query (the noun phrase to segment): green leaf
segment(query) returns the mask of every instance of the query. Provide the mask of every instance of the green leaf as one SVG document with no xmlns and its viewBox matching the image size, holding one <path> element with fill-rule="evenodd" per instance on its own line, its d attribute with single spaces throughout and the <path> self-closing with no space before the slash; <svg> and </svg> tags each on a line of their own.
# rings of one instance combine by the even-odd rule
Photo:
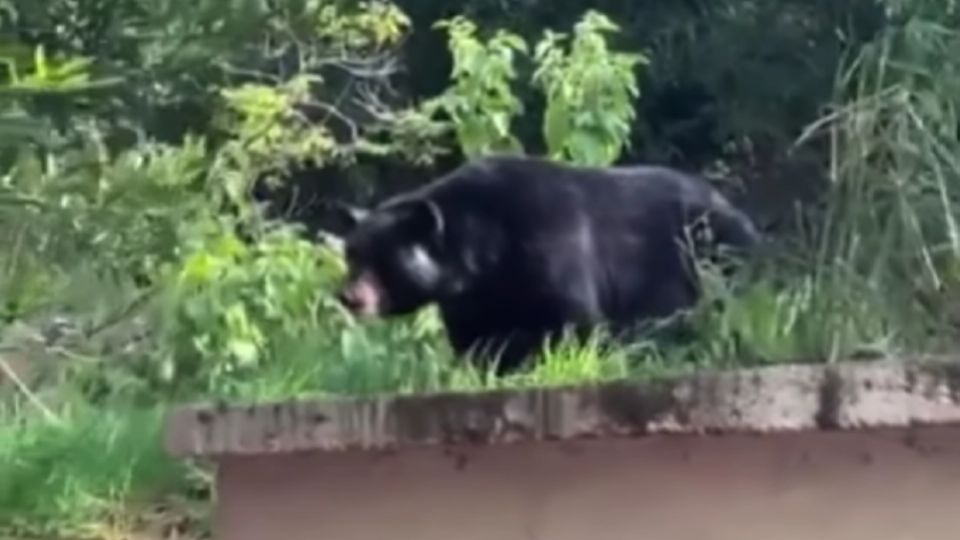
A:
<svg viewBox="0 0 960 540">
<path fill-rule="evenodd" d="M 568 147 L 575 162 L 585 165 L 601 166 L 609 164 L 610 157 L 610 153 L 606 145 L 600 140 L 582 131 L 577 131 L 570 134 Z"/>
<path fill-rule="evenodd" d="M 550 155 L 559 157 L 563 154 L 564 148 L 569 132 L 569 123 L 568 112 L 562 104 L 554 102 L 550 104 L 545 112 L 544 121 L 544 134 L 547 144 L 548 151 Z"/>
<path fill-rule="evenodd" d="M 250 340 L 239 338 L 233 338 L 228 341 L 227 349 L 234 358 L 236 358 L 240 366 L 251 366 L 257 364 L 259 357 L 259 350 L 256 344 Z"/>
</svg>

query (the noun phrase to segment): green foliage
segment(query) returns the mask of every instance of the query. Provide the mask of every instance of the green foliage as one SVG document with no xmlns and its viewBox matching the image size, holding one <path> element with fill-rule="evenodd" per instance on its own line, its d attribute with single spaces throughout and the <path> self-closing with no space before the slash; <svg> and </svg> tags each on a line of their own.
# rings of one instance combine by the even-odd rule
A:
<svg viewBox="0 0 960 540">
<path fill-rule="evenodd" d="M 162 410 L 138 411 L 104 411 L 80 404 L 60 412 L 55 422 L 27 411 L 14 417 L 8 412 L 0 413 L 0 521 L 0 534 L 6 537 L 69 538 L 105 538 L 104 524 L 128 522 L 135 515 L 146 514 L 164 493 L 184 492 L 194 484 L 185 465 L 165 454 L 160 440 L 164 415 Z"/>
<path fill-rule="evenodd" d="M 87 0 L 53 0 L 39 10 L 32 0 L 11 0 L 9 21 L 0 20 L 0 33 L 15 44 L 7 47 L 8 63 L 28 58 L 15 48 L 24 40 L 68 58 L 66 68 L 90 68 L 101 76 L 94 81 L 101 88 L 104 82 L 121 83 L 101 99 L 72 104 L 65 112 L 74 115 L 93 115 L 107 128 L 110 145 L 137 144 L 143 136 L 179 142 L 187 134 L 206 137 L 220 134 L 213 110 L 218 110 L 225 90 L 243 88 L 246 93 L 261 85 L 281 93 L 289 106 L 282 112 L 287 122 L 312 123 L 303 152 L 313 151 L 311 158 L 319 162 L 365 151 L 388 152 L 386 147 L 366 141 L 367 132 L 389 131 L 395 116 L 383 100 L 396 70 L 394 51 L 409 28 L 409 20 L 393 3 L 379 1 L 345 4 L 331 0 L 292 0 L 276 10 L 258 0 L 181 0 L 94 2 Z M 315 144 L 335 135 L 338 145 Z M 300 117 L 294 118 L 289 109 L 295 105 Z"/>
<path fill-rule="evenodd" d="M 958 294 L 956 274 L 960 251 L 960 203 L 956 197 L 960 189 L 960 146 L 956 134 L 960 64 L 955 53 L 960 45 L 960 34 L 954 28 L 928 18 L 922 10 L 889 27 L 854 57 L 838 81 L 838 93 L 844 101 L 833 113 L 811 127 L 808 137 L 826 136 L 830 142 L 832 180 L 824 222 L 816 239 L 818 267 L 829 273 L 839 260 L 886 296 L 899 295 L 897 308 L 905 320 L 917 323 L 914 334 L 955 334 L 958 328 L 954 301 Z"/>
<path fill-rule="evenodd" d="M 574 29 L 574 39 L 566 56 L 560 47 L 565 35 L 548 31 L 537 46 L 534 57 L 539 65 L 532 79 L 546 94 L 547 102 L 543 129 L 549 155 L 556 159 L 566 158 L 578 163 L 598 166 L 609 165 L 617 160 L 630 132 L 630 124 L 635 120 L 634 101 L 639 95 L 635 71 L 636 65 L 649 63 L 643 54 L 610 53 L 603 34 L 619 30 L 618 26 L 598 12 L 588 11 Z"/>
<path fill-rule="evenodd" d="M 296 104 L 306 98 L 309 88 L 307 79 L 302 77 L 278 86 L 248 83 L 239 87 L 222 89 L 222 93 L 228 112 L 222 123 L 225 130 L 233 134 L 250 160 L 268 160 L 277 153 L 298 157 L 303 160 L 312 155 L 330 154 L 336 145 L 328 130 L 321 126 L 313 126 L 304 117 L 295 114 L 294 108 Z M 282 160 L 277 166 L 283 166 Z"/>
<path fill-rule="evenodd" d="M 329 1 L 289 1 L 282 10 L 266 10 L 260 2 L 114 2 L 86 11 L 81 0 L 54 0 L 39 11 L 33 2 L 13 2 L 3 25 L 5 66 L 0 189 L 0 279 L 5 321 L 15 321 L 2 334 L 0 403 L 27 404 L 4 415 L 0 437 L 0 529 L 11 534 L 65 534 L 98 539 L 111 533 L 102 526 L 118 525 L 167 494 L 185 490 L 185 473 L 160 454 L 158 404 L 191 397 L 276 395 L 362 383 L 387 389 L 401 386 L 422 357 L 415 352 L 399 371 L 376 382 L 369 357 L 364 371 L 338 375 L 350 326 L 331 303 L 330 290 L 340 259 L 297 237 L 291 226 L 266 227 L 248 196 L 254 181 L 307 160 L 323 163 L 364 152 L 422 157 L 433 150 L 426 142 L 434 125 L 412 110 L 396 110 L 377 97 L 393 72 L 391 49 L 408 26 L 403 14 L 390 4 L 374 1 L 349 10 Z M 398 325 L 398 340 L 427 342 L 421 327 Z M 55 337 L 50 320 L 69 327 L 68 338 Z M 12 359 L 25 358 L 23 373 L 10 369 Z M 29 337 L 14 342 L 12 329 Z M 63 458 L 50 470 L 50 455 Z"/>
<path fill-rule="evenodd" d="M 285 229 L 270 232 L 253 245 L 244 244 L 235 236 L 219 227 L 212 227 L 210 234 L 196 234 L 184 248 L 183 261 L 177 267 L 166 300 L 166 332 L 160 342 L 172 344 L 157 367 L 164 382 L 184 384 L 198 381 L 204 391 L 217 391 L 224 380 L 241 379 L 243 374 L 257 374 L 265 361 L 282 362 L 271 349 L 288 341 L 297 341 L 336 330 L 337 324 L 320 319 L 335 316 L 335 304 L 328 296 L 338 272 L 336 259 Z"/>
<path fill-rule="evenodd" d="M 392 3 L 375 0 L 358 2 L 356 11 L 345 12 L 338 4 L 314 0 L 308 3 L 305 11 L 310 13 L 314 22 L 314 29 L 318 35 L 332 42 L 343 43 L 341 50 L 360 50 L 375 51 L 398 42 L 409 30 L 410 20 L 400 8 Z"/>
<path fill-rule="evenodd" d="M 90 265 L 102 273 L 122 280 L 137 276 L 150 276 L 156 265 L 176 260 L 181 225 L 211 211 L 201 196 L 208 164 L 202 143 L 188 139 L 181 148 L 150 144 L 122 152 L 112 160 L 104 151 L 93 127 L 86 133 L 78 132 L 79 146 L 67 142 L 56 148 L 56 157 L 44 156 L 23 147 L 14 157 L 6 176 L 0 182 L 0 191 L 11 203 L 0 207 L 0 218 L 4 231 L 0 237 L 5 244 L 14 248 L 4 254 L 3 259 L 10 268 L 22 267 L 27 275 L 11 277 L 15 281 L 44 279 L 43 273 L 68 272 L 80 265 Z"/>
<path fill-rule="evenodd" d="M 550 157 L 588 165 L 609 165 L 618 158 L 630 135 L 630 124 L 635 119 L 634 100 L 640 95 L 636 80 L 636 66 L 649 63 L 645 55 L 614 52 L 609 49 L 604 34 L 616 31 L 618 27 L 604 15 L 591 10 L 576 24 L 569 52 L 563 50 L 562 42 L 567 36 L 548 30 L 534 49 L 533 59 L 537 65 L 530 77 L 531 84 L 545 95 L 546 109 L 542 131 Z M 526 42 L 515 34 L 500 30 L 485 44 L 475 37 L 476 25 L 461 16 L 437 23 L 436 27 L 447 28 L 454 65 L 451 75 L 454 84 L 441 95 L 427 102 L 423 108 L 429 116 L 442 109 L 451 119 L 464 154 L 470 157 L 497 152 L 519 153 L 523 151 L 520 141 L 512 132 L 512 121 L 525 111 L 511 84 L 519 77 L 514 66 L 517 54 L 530 52 Z"/>
<path fill-rule="evenodd" d="M 430 113 L 437 109 L 443 110 L 451 119 L 464 155 L 471 157 L 494 152 L 519 153 L 522 149 L 520 143 L 511 133 L 511 120 L 522 112 L 522 105 L 511 89 L 511 83 L 518 77 L 514 66 L 515 54 L 526 52 L 527 46 L 518 36 L 500 29 L 485 44 L 475 36 L 476 25 L 462 17 L 439 21 L 434 27 L 447 29 L 449 34 L 449 45 L 453 58 L 452 85 L 442 96 L 427 103 L 426 110 Z"/>
<path fill-rule="evenodd" d="M 779 250 L 769 262 L 745 278 L 747 283 L 732 289 L 706 271 L 709 298 L 723 300 L 724 311 L 717 314 L 706 301 L 693 319 L 700 332 L 697 342 L 680 356 L 690 355 L 721 364 L 732 357 L 739 362 L 768 362 L 786 359 L 829 361 L 867 352 L 873 355 L 899 351 L 946 351 L 954 347 L 960 331 L 958 263 L 960 256 L 957 221 L 960 216 L 960 169 L 957 127 L 958 51 L 960 32 L 925 15 L 930 7 L 921 1 L 911 8 L 898 4 L 902 19 L 886 28 L 850 58 L 838 76 L 835 109 L 811 125 L 797 143 L 828 142 L 830 181 L 822 209 L 806 209 L 806 217 L 816 223 Z"/>
<path fill-rule="evenodd" d="M 707 367 L 729 367 L 787 362 L 833 362 L 866 352 L 888 353 L 904 342 L 899 332 L 906 328 L 895 299 L 862 280 L 854 273 L 838 268 L 818 276 L 801 260 L 781 253 L 735 280 L 722 279 L 715 268 L 705 264 L 699 270 L 705 286 L 705 299 L 694 309 L 689 321 L 697 336 L 693 343 L 659 352 L 666 355 L 670 364 L 690 362 Z"/>
<path fill-rule="evenodd" d="M 88 115 L 76 115 L 68 126 L 58 129 L 43 120 L 49 110 L 51 97 L 66 106 L 85 101 L 91 62 L 66 58 L 49 60 L 39 45 L 30 71 L 21 75 L 13 58 L 9 59 L 10 73 L 5 89 L 12 99 L 7 103 L 13 118 L 21 118 L 33 125 L 37 136 L 8 141 L 11 150 L 2 158 L 7 170 L 0 187 L 9 204 L 0 208 L 7 244 L 20 247 L 7 253 L 8 264 L 15 269 L 21 260 L 34 261 L 28 264 L 33 270 L 44 263 L 67 271 L 80 260 L 94 261 L 101 271 L 127 278 L 147 273 L 154 265 L 174 259 L 179 226 L 200 214 L 214 210 L 202 198 L 208 165 L 205 143 L 188 136 L 181 147 L 147 143 L 125 150 L 111 151 L 99 119 Z"/>
<path fill-rule="evenodd" d="M 504 2 L 500 0 L 404 0 L 403 5 L 418 30 L 406 47 L 416 62 L 411 64 L 411 85 L 418 94 L 433 93 L 445 80 L 442 39 L 418 31 L 439 18 L 460 12 L 484 29 L 506 27 L 529 42 L 538 41 L 546 28 L 567 28 L 589 10 L 601 11 L 622 29 L 615 37 L 619 50 L 642 51 L 655 61 L 640 73 L 643 96 L 632 126 L 631 146 L 623 152 L 625 160 L 665 162 L 698 169 L 720 161 L 738 174 L 786 186 L 776 192 L 777 200 L 808 185 L 808 174 L 795 179 L 778 162 L 796 158 L 779 152 L 830 103 L 834 72 L 845 51 L 856 50 L 886 23 L 886 4 L 906 4 L 905 9 L 915 9 L 916 2 L 859 0 L 696 0 L 687 2 L 562 0 L 546 2 Z M 529 92 L 522 92 L 527 116 L 535 122 L 518 123 L 517 134 L 528 149 L 538 144 L 542 131 L 539 120 L 542 109 Z M 924 7 L 939 15 L 949 9 L 949 3 L 929 0 Z"/>
<path fill-rule="evenodd" d="M 257 178 L 277 183 L 290 168 L 307 163 L 349 162 L 363 153 L 429 162 L 449 129 L 466 155 L 524 151 L 517 130 L 534 115 L 522 99 L 527 90 L 544 97 L 545 118 L 539 129 L 551 158 L 601 166 L 620 159 L 638 122 L 632 105 L 640 96 L 639 67 L 649 83 L 664 85 L 691 73 L 725 91 L 724 130 L 781 138 L 790 133 L 797 95 L 816 94 L 819 85 L 791 77 L 802 63 L 829 55 L 832 45 L 810 46 L 810 35 L 824 36 L 823 6 L 771 5 L 721 1 L 716 32 L 674 27 L 652 34 L 654 56 L 616 52 L 607 39 L 647 34 L 595 11 L 585 11 L 569 37 L 547 30 L 531 52 L 520 32 L 495 31 L 485 40 L 478 25 L 464 16 L 440 22 L 454 60 L 450 87 L 418 108 L 398 104 L 391 91 L 395 48 L 409 33 L 408 17 L 392 4 L 294 0 L 275 7 L 255 0 L 161 0 L 155 1 L 9 0 L 0 14 L 5 63 L 0 114 L 0 281 L 5 326 L 0 329 L 0 404 L 12 404 L 0 417 L 0 532 L 108 538 L 104 523 L 119 523 L 153 503 L 195 487 L 186 470 L 163 456 L 157 441 L 161 410 L 170 402 L 203 398 L 278 399 L 303 395 L 401 393 L 551 385 L 793 360 L 830 361 L 865 348 L 927 350 L 955 343 L 960 325 L 960 235 L 957 231 L 960 149 L 956 137 L 958 35 L 950 22 L 934 22 L 933 14 L 956 14 L 925 1 L 886 3 L 897 17 L 838 76 L 834 110 L 808 132 L 811 139 L 826 134 L 832 184 L 823 211 L 807 210 L 814 225 L 735 283 L 703 271 L 709 300 L 685 317 L 697 339 L 674 344 L 653 333 L 624 348 L 600 332 L 584 345 L 569 339 L 543 349 L 541 362 L 528 371 L 499 379 L 453 359 L 433 309 L 396 321 L 355 321 L 330 296 L 344 269 L 340 253 L 305 240 L 290 226 L 265 222 L 249 198 Z M 776 68 L 750 44 L 771 42 Z M 51 338 L 66 317 L 70 331 Z"/>
<path fill-rule="evenodd" d="M 15 55 L 6 57 L 3 63 L 7 66 L 5 93 L 9 95 L 47 93 L 71 93 L 106 86 L 117 81 L 111 80 L 90 81 L 89 67 L 94 63 L 90 58 L 78 57 L 63 59 L 59 61 L 52 61 L 48 58 L 42 45 L 36 46 L 30 72 L 22 72 L 17 64 Z"/>
</svg>

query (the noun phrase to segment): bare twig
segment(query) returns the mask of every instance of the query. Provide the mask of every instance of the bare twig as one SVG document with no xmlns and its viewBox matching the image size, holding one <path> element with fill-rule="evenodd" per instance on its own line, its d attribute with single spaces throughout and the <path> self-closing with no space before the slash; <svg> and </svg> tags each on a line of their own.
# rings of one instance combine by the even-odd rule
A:
<svg viewBox="0 0 960 540">
<path fill-rule="evenodd" d="M 326 123 L 332 117 L 340 120 L 349 131 L 352 141 L 354 142 L 360 139 L 360 128 L 357 122 L 341 111 L 334 105 L 323 102 L 311 101 L 302 102 L 301 105 L 308 108 L 320 109 L 326 113 L 320 123 Z"/>
<path fill-rule="evenodd" d="M 237 67 L 227 62 L 220 62 L 219 67 L 229 74 L 251 77 L 259 79 L 266 79 L 280 85 L 282 82 L 281 78 L 277 76 L 264 71 L 242 68 Z"/>
<path fill-rule="evenodd" d="M 153 288 L 146 291 L 137 297 L 124 308 L 92 328 L 85 332 L 85 338 L 89 339 L 124 321 L 147 303 L 151 299 L 156 295 L 158 289 Z"/>
<path fill-rule="evenodd" d="M 26 398 L 32 404 L 49 420 L 58 423 L 62 423 L 62 420 L 45 405 L 18 375 L 6 359 L 0 356 L 0 370 Z M 16 349 L 10 347 L 6 347 L 0 353 L 16 351 Z"/>
</svg>

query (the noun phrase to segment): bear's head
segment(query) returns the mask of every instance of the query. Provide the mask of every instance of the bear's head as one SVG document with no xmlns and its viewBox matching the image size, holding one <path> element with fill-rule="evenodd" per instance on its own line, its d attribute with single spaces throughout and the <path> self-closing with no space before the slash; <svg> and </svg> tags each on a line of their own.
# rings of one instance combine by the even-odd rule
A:
<svg viewBox="0 0 960 540">
<path fill-rule="evenodd" d="M 339 301 L 355 314 L 365 316 L 385 316 L 409 314 L 436 300 L 449 291 L 454 273 L 445 261 L 444 248 L 445 221 L 441 208 L 433 201 L 423 198 L 410 198 L 390 201 L 371 211 L 343 207 L 343 214 L 349 222 L 343 245 L 347 266 L 347 276 L 338 293 Z"/>
</svg>

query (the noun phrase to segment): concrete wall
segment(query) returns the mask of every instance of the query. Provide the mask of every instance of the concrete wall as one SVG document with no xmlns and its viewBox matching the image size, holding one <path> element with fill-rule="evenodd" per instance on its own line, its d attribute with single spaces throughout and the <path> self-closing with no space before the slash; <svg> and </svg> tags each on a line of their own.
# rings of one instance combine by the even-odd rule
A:
<svg viewBox="0 0 960 540">
<path fill-rule="evenodd" d="M 960 536 L 960 427 L 941 426 L 863 431 L 808 431 L 761 435 L 659 435 L 637 438 L 515 443 L 506 445 L 411 448 L 392 451 L 306 452 L 220 456 L 216 528 L 216 540 L 725 540 L 957 540 Z"/>
</svg>

